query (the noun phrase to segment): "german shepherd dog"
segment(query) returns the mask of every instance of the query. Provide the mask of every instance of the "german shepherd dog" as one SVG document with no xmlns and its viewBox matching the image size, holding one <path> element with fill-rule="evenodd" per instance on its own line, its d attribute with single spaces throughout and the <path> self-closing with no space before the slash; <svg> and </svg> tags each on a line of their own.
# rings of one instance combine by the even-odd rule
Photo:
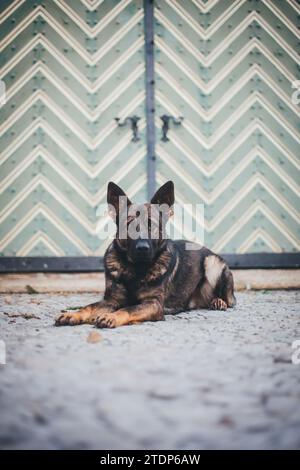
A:
<svg viewBox="0 0 300 470">
<path fill-rule="evenodd" d="M 100 328 L 110 328 L 150 321 L 164 320 L 164 314 L 174 314 L 192 309 L 207 308 L 215 310 L 224 310 L 235 305 L 233 275 L 223 259 L 208 249 L 199 245 L 191 250 L 186 250 L 186 240 L 173 241 L 165 237 L 165 226 L 167 217 L 171 215 L 174 202 L 174 183 L 168 180 L 155 194 L 150 203 L 139 206 L 145 210 L 146 216 L 142 222 L 135 216 L 129 215 L 132 204 L 121 188 L 112 182 L 108 183 L 107 200 L 110 208 L 113 208 L 117 230 L 115 238 L 106 251 L 104 258 L 106 288 L 103 300 L 84 307 L 76 312 L 66 312 L 57 317 L 55 324 L 59 326 L 64 325 L 92 324 Z M 121 225 L 124 221 L 127 228 L 131 222 L 137 222 L 136 228 L 141 231 L 141 222 L 148 228 L 151 224 L 151 236 L 132 237 L 126 233 L 126 238 L 120 238 Z M 165 220 L 159 215 L 153 224 L 152 208 L 163 205 L 168 208 Z M 125 212 L 125 218 L 121 217 Z"/>
</svg>

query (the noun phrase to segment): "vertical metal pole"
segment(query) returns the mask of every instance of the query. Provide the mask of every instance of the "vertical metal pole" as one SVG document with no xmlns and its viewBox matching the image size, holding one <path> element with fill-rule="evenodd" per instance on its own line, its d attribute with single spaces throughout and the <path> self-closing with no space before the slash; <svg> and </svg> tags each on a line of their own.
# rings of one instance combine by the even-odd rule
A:
<svg viewBox="0 0 300 470">
<path fill-rule="evenodd" d="M 146 97 L 146 121 L 147 123 L 146 128 L 147 150 L 147 192 L 148 200 L 150 200 L 154 193 L 156 188 L 155 173 L 156 160 L 155 151 L 155 86 L 154 63 L 154 0 L 144 0 L 144 24 L 145 46 L 145 75 Z"/>
</svg>

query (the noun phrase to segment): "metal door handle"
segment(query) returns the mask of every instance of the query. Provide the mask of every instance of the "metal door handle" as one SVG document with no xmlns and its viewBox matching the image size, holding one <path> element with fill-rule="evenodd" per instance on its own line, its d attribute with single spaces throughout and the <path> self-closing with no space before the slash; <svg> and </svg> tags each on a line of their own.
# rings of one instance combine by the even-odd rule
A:
<svg viewBox="0 0 300 470">
<path fill-rule="evenodd" d="M 161 141 L 166 142 L 170 140 L 167 136 L 167 134 L 169 130 L 169 125 L 170 121 L 172 121 L 174 125 L 178 126 L 179 124 L 180 126 L 184 118 L 181 116 L 177 118 L 173 117 L 175 116 L 167 115 L 163 115 L 159 118 L 163 121 L 162 128 L 162 134 Z"/>
<path fill-rule="evenodd" d="M 133 134 L 131 141 L 134 142 L 136 142 L 140 140 L 140 138 L 138 135 L 138 122 L 141 118 L 135 115 L 134 116 L 130 116 L 125 118 L 121 123 L 120 118 L 115 118 L 116 123 L 117 121 L 118 127 L 123 127 L 127 125 L 129 123 Z"/>
</svg>

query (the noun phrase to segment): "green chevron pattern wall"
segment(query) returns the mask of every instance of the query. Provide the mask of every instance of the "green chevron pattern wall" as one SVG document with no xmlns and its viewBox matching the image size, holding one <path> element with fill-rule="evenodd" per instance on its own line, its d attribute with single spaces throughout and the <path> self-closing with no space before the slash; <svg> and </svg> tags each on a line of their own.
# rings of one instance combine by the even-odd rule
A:
<svg viewBox="0 0 300 470">
<path fill-rule="evenodd" d="M 0 234 L 0 251 L 3 256 L 102 256 L 106 245 L 96 234 L 96 207 L 105 202 L 107 181 L 112 180 L 121 185 L 133 199 L 141 201 L 147 197 L 146 147 L 144 13 L 142 0 L 21 0 L 13 1 L 1 0 L 1 78 L 6 86 L 6 103 L 1 107 Z M 299 251 L 299 104 L 292 101 L 293 83 L 299 78 L 299 4 L 294 0 L 156 0 L 154 19 L 155 40 L 156 180 L 158 185 L 169 179 L 175 180 L 177 201 L 182 204 L 205 202 L 205 244 L 222 253 L 289 252 Z M 180 126 L 170 124 L 169 141 L 163 143 L 160 117 L 165 114 L 184 118 Z M 130 126 L 118 127 L 114 117 L 123 118 L 138 115 L 139 141 L 133 143 Z"/>
</svg>

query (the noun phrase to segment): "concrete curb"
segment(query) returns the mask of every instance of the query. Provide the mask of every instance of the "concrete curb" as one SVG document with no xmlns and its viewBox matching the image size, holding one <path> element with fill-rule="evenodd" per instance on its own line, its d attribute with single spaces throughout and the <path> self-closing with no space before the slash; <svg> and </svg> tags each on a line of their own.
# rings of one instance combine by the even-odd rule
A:
<svg viewBox="0 0 300 470">
<path fill-rule="evenodd" d="M 0 275 L 0 293 L 31 293 L 36 290 L 39 293 L 68 292 L 76 292 L 80 293 L 89 292 L 96 292 L 103 293 L 105 284 L 104 281 L 104 273 L 94 272 L 90 273 L 56 273 L 4 274 Z M 233 270 L 236 290 L 284 289 L 300 289 L 300 269 L 262 269 L 254 270 L 250 269 L 248 270 Z"/>
</svg>

